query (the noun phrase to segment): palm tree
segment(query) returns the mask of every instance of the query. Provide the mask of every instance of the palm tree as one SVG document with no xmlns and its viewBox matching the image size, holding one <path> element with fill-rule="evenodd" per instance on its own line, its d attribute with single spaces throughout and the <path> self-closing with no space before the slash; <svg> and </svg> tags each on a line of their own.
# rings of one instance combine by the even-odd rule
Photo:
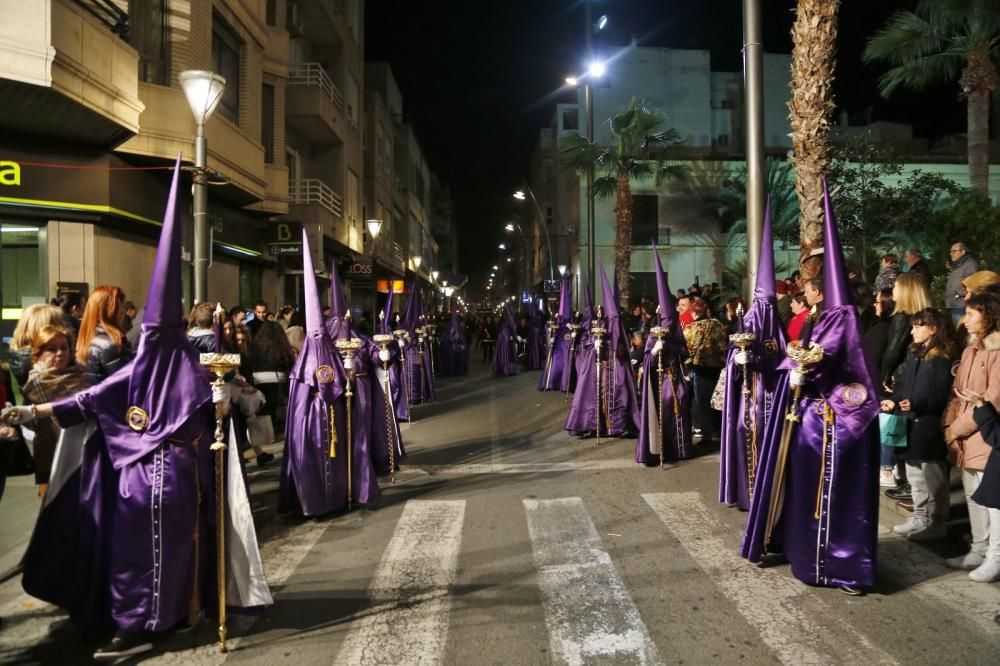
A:
<svg viewBox="0 0 1000 666">
<path fill-rule="evenodd" d="M 823 211 L 822 178 L 829 168 L 831 149 L 829 139 L 829 119 L 834 106 L 832 87 L 834 75 L 836 47 L 838 0 L 798 0 L 795 20 L 792 30 L 793 47 L 790 85 L 789 118 L 792 131 L 793 159 L 796 175 L 796 191 L 800 206 L 801 275 L 803 280 L 816 276 L 820 269 L 819 261 L 808 259 L 816 248 L 822 248 Z"/>
<path fill-rule="evenodd" d="M 619 276 L 621 306 L 628 308 L 630 300 L 630 278 L 632 203 L 631 182 L 654 177 L 658 185 L 666 177 L 683 178 L 686 173 L 685 166 L 665 161 L 683 143 L 676 129 L 666 127 L 666 117 L 633 97 L 625 110 L 609 119 L 608 124 L 615 139 L 615 145 L 602 146 L 575 132 L 561 139 L 560 149 L 564 166 L 584 172 L 592 165 L 600 175 L 594 179 L 594 195 L 600 198 L 616 196 L 615 266 Z"/>
<path fill-rule="evenodd" d="M 889 18 L 885 27 L 868 42 L 864 56 L 865 62 L 884 61 L 892 67 L 880 78 L 880 91 L 886 98 L 900 87 L 921 90 L 935 83 L 957 81 L 964 96 L 968 99 L 967 116 L 967 147 L 971 188 L 984 195 L 988 195 L 989 154 L 988 149 L 989 101 L 998 83 L 997 63 L 1000 59 L 1000 0 L 921 0 L 913 12 L 905 11 L 898 12 Z"/>
</svg>

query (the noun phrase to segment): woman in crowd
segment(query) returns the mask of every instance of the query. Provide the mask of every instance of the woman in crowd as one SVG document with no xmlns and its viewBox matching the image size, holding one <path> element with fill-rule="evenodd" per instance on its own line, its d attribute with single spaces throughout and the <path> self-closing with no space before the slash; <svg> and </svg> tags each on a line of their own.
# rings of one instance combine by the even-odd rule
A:
<svg viewBox="0 0 1000 666">
<path fill-rule="evenodd" d="M 15 328 L 10 345 L 10 369 L 13 378 L 18 385 L 23 387 L 26 382 L 33 365 L 31 357 L 33 342 L 42 329 L 48 326 L 63 326 L 63 312 L 58 306 L 43 304 L 36 304 L 27 307 L 23 312 Z M 9 400 L 14 403 L 12 395 Z"/>
<path fill-rule="evenodd" d="M 90 386 L 98 384 L 129 362 L 133 355 L 121 327 L 124 317 L 125 295 L 121 289 L 115 286 L 98 286 L 88 300 L 83 315 L 76 344 L 76 357 L 78 362 L 84 366 L 84 375 Z"/>
<path fill-rule="evenodd" d="M 60 326 L 48 325 L 41 329 L 32 341 L 31 354 L 33 366 L 23 390 L 26 400 L 31 404 L 44 404 L 88 388 L 81 366 L 75 363 L 70 347 L 70 333 Z M 54 417 L 38 418 L 34 425 L 33 457 L 36 483 L 39 487 L 39 496 L 45 496 L 54 455 L 61 430 Z"/>
<path fill-rule="evenodd" d="M 907 444 L 901 455 L 906 465 L 906 473 L 912 489 L 913 515 L 905 522 L 894 527 L 894 532 L 915 541 L 941 540 L 946 536 L 946 524 L 949 508 L 949 480 L 946 445 L 941 425 L 942 415 L 950 397 L 952 360 L 956 353 L 951 315 L 936 309 L 926 309 L 911 316 L 911 336 L 913 341 L 891 396 L 881 403 L 882 411 L 894 413 L 906 419 Z"/>
<path fill-rule="evenodd" d="M 907 350 L 913 341 L 910 332 L 910 318 L 916 313 L 931 307 L 931 296 L 925 282 L 919 273 L 904 273 L 897 276 L 892 293 L 895 306 L 886 335 L 886 341 L 880 367 L 882 388 L 887 396 L 892 393 L 897 376 L 906 358 Z M 894 499 L 909 499 L 910 491 L 905 482 L 905 470 L 901 468 L 897 470 L 894 447 L 882 445 L 880 457 L 881 470 L 880 479 L 880 486 L 895 489 L 898 482 L 902 482 L 899 490 L 892 490 L 888 496 Z"/>
<path fill-rule="evenodd" d="M 808 317 L 809 309 L 805 295 L 801 292 L 792 295 L 790 306 L 792 317 L 788 324 L 787 330 L 789 343 L 798 339 L 803 325 Z"/>
<path fill-rule="evenodd" d="M 295 361 L 295 354 L 284 331 L 278 323 L 271 321 L 264 321 L 252 339 L 250 345 L 250 366 L 252 370 L 252 384 L 265 395 L 266 403 L 261 415 L 271 416 L 275 433 L 284 432 L 285 410 L 287 405 L 288 385 L 288 375 Z"/>
<path fill-rule="evenodd" d="M 971 550 L 966 554 L 945 560 L 950 568 L 969 570 L 971 579 L 978 582 L 992 582 L 1000 579 L 1000 509 L 982 505 L 975 498 L 984 478 L 984 471 L 992 451 L 975 419 L 974 410 L 979 400 L 971 401 L 967 397 L 974 394 L 995 407 L 1000 404 L 1000 296 L 988 290 L 967 298 L 964 322 L 970 337 L 953 380 L 956 394 L 947 407 L 943 422 L 945 426 L 944 435 L 952 461 L 962 469 L 962 478 L 967 502 L 972 538 Z"/>
<path fill-rule="evenodd" d="M 727 335 L 736 333 L 738 329 L 741 317 L 737 317 L 737 310 L 741 308 L 745 313 L 746 307 L 744 301 L 739 296 L 728 300 L 725 305 L 725 311 L 723 315 L 723 323 L 726 329 Z"/>
<path fill-rule="evenodd" d="M 690 298 L 690 310 L 693 320 L 683 329 L 684 337 L 687 344 L 692 375 L 694 395 L 694 414 L 695 420 L 702 433 L 702 442 L 706 443 L 717 439 L 715 419 L 719 416 L 711 410 L 711 398 L 722 369 L 725 364 L 725 355 L 728 339 L 724 325 L 717 319 L 710 317 L 705 301 L 699 297 Z"/>
<path fill-rule="evenodd" d="M 301 350 L 305 340 L 305 322 L 303 314 L 297 310 L 293 310 L 285 319 L 286 323 L 285 332 L 289 342 L 296 354 Z"/>
</svg>

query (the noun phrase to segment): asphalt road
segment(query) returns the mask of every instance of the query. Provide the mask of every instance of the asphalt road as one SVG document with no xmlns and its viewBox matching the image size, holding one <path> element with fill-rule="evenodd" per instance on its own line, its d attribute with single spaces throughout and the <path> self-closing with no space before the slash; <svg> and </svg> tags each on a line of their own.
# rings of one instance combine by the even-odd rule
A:
<svg viewBox="0 0 1000 666">
<path fill-rule="evenodd" d="M 561 394 L 536 392 L 538 372 L 491 380 L 484 366 L 474 362 L 469 377 L 440 380 L 437 403 L 415 408 L 416 421 L 403 430 L 408 457 L 395 485 L 385 484 L 381 506 L 319 521 L 298 521 L 274 515 L 277 466 L 253 474 L 252 489 L 265 566 L 276 604 L 259 615 L 232 618 L 230 653 L 220 656 L 212 644 L 215 627 L 207 621 L 192 633 L 164 638 L 147 662 L 271 664 L 293 660 L 299 664 L 732 664 L 1000 664 L 1000 628 L 991 619 L 1000 606 L 1000 586 L 976 583 L 942 566 L 941 559 L 962 552 L 962 520 L 953 522 L 949 541 L 931 546 L 910 543 L 887 530 L 901 518 L 887 511 L 883 518 L 878 587 L 862 598 L 799 583 L 784 564 L 760 569 L 737 557 L 744 514 L 716 503 L 718 449 L 703 450 L 697 458 L 665 469 L 640 467 L 633 462 L 634 440 L 576 440 L 562 430 L 567 407 Z M 14 579 L 0 586 L 0 613 L 6 624 L 0 636 L 0 660 L 84 664 L 89 647 L 54 609 L 24 596 Z"/>
</svg>

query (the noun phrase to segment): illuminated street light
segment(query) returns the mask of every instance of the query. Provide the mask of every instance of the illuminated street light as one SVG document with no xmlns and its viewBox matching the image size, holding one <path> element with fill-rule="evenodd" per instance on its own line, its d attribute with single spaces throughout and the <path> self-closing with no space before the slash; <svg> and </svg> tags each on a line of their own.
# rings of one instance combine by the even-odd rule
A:
<svg viewBox="0 0 1000 666">
<path fill-rule="evenodd" d="M 578 85 L 578 78 L 574 76 L 567 76 L 565 79 L 566 84 L 570 86 L 575 87 Z"/>
<path fill-rule="evenodd" d="M 502 243 L 501 242 L 498 246 L 499 249 L 502 250 L 506 250 L 507 248 L 506 244 Z"/>
<path fill-rule="evenodd" d="M 588 72 L 592 78 L 600 78 L 605 74 L 606 70 L 606 66 L 604 62 L 598 61 L 592 61 L 588 68 Z"/>
<path fill-rule="evenodd" d="M 559 266 L 558 264 L 558 269 L 561 276 L 564 276 L 568 267 L 568 266 L 564 264 L 560 264 Z"/>
<path fill-rule="evenodd" d="M 422 256 L 418 255 L 416 255 L 411 258 L 415 267 L 418 271 L 422 262 Z"/>
<path fill-rule="evenodd" d="M 515 228 L 513 224 L 509 223 L 505 225 L 504 229 L 509 232 L 513 232 Z"/>
<path fill-rule="evenodd" d="M 491 269 L 495 271 L 500 269 L 498 267 L 497 265 L 493 265 Z"/>
<path fill-rule="evenodd" d="M 598 19 L 594 26 L 595 31 L 601 31 L 607 26 L 608 22 L 608 15 L 601 15 Z"/>
<path fill-rule="evenodd" d="M 433 271 L 430 271 L 430 274 L 432 281 L 437 281 L 439 275 L 439 271 L 435 270 L 431 270 Z"/>
<path fill-rule="evenodd" d="M 514 198 L 523 201 L 527 198 L 525 194 L 522 190 L 519 190 L 513 193 Z"/>
</svg>

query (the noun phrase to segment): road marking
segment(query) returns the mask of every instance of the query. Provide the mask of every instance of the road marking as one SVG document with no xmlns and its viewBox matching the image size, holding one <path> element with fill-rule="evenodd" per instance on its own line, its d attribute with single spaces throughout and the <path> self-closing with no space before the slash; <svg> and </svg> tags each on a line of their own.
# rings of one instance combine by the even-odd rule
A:
<svg viewBox="0 0 1000 666">
<path fill-rule="evenodd" d="M 538 569 L 552 656 L 568 664 L 603 663 L 618 659 L 641 664 L 659 664 L 663 662 L 632 599 L 617 572 L 580 498 L 575 497 L 555 500 L 523 500 L 535 564 Z"/>
<path fill-rule="evenodd" d="M 967 572 L 954 571 L 946 567 L 937 555 L 923 547 L 897 535 L 880 525 L 879 530 L 880 541 L 893 541 L 893 548 L 879 548 L 879 566 L 882 573 L 904 588 L 900 594 L 916 593 L 933 597 L 935 601 L 952 609 L 956 617 L 971 621 L 988 635 L 990 640 L 995 640 L 997 626 L 993 620 L 998 608 L 997 586 L 978 583 L 968 578 Z"/>
<path fill-rule="evenodd" d="M 815 596 L 806 585 L 779 570 L 755 567 L 739 557 L 735 546 L 719 537 L 727 531 L 709 512 L 698 492 L 650 493 L 641 495 L 661 520 L 677 538 L 699 566 L 734 604 L 746 621 L 758 631 L 764 643 L 773 650 L 780 663 L 825 665 L 834 661 L 871 664 L 896 664 L 895 660 L 843 620 L 835 619 L 832 612 L 825 615 L 834 626 L 835 632 L 811 621 L 804 603 L 816 604 Z"/>
<path fill-rule="evenodd" d="M 451 586 L 455 583 L 465 510 L 465 501 L 430 501 L 412 500 L 407 503 L 376 571 L 369 589 L 370 606 L 363 611 L 363 616 L 354 622 L 334 663 L 356 665 L 379 664 L 442 664 L 447 637 L 451 604 Z"/>
<path fill-rule="evenodd" d="M 419 469 L 429 474 L 452 475 L 513 474 L 524 474 L 603 471 L 625 469 L 641 469 L 640 465 L 627 458 L 598 460 L 532 463 L 471 463 L 447 465 L 413 465 L 408 469 Z M 667 470 L 695 463 L 718 463 L 719 459 L 717 454 L 713 456 L 704 456 L 680 463 L 666 466 Z"/>
</svg>

